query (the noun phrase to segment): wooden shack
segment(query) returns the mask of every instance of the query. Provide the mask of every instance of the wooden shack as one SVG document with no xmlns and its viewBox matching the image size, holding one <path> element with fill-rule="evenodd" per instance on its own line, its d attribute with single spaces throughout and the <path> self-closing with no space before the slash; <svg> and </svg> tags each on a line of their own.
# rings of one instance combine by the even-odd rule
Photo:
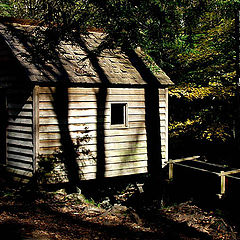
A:
<svg viewBox="0 0 240 240">
<path fill-rule="evenodd" d="M 132 52 L 129 56 L 118 49 L 106 49 L 98 55 L 92 54 L 95 48 L 101 43 L 104 34 L 100 32 L 91 32 L 86 36 L 81 36 L 81 44 L 75 45 L 63 41 L 57 51 L 58 59 L 40 64 L 33 60 L 31 49 L 28 42 L 21 34 L 32 27 L 15 24 L 8 25 L 0 24 L 0 130 L 0 154 L 1 164 L 6 165 L 8 170 L 20 176 L 31 177 L 37 169 L 39 157 L 53 154 L 65 144 L 69 143 L 69 135 L 74 147 L 77 140 L 84 142 L 84 150 L 92 154 L 85 154 L 83 158 L 78 161 L 78 167 L 83 174 L 82 179 L 95 179 L 99 174 L 105 177 L 111 177 L 143 173 L 147 173 L 151 167 L 151 158 L 155 158 L 160 164 L 165 164 L 168 159 L 168 87 L 172 82 L 162 70 L 154 74 L 145 65 L 140 51 Z"/>
</svg>

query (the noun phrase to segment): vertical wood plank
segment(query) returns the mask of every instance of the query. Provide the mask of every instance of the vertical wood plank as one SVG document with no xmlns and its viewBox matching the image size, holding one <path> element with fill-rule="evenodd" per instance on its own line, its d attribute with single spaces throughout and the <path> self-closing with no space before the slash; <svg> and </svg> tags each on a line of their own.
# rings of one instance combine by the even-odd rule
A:
<svg viewBox="0 0 240 240">
<path fill-rule="evenodd" d="M 165 88 L 165 98 L 166 104 L 166 108 L 165 112 L 166 110 L 165 119 L 166 117 L 165 122 L 166 120 L 165 125 L 165 131 L 166 135 L 165 137 L 166 141 L 165 139 L 166 144 L 165 149 L 166 147 L 165 152 L 166 150 L 165 158 L 166 164 L 168 161 L 168 120 L 169 122 L 168 117 L 168 88 Z M 163 162 L 163 168 L 165 164 Z"/>
<path fill-rule="evenodd" d="M 33 152 L 34 156 L 33 157 L 33 172 L 37 171 L 36 170 L 36 165 L 39 152 L 39 86 L 35 86 L 33 92 Z"/>
</svg>

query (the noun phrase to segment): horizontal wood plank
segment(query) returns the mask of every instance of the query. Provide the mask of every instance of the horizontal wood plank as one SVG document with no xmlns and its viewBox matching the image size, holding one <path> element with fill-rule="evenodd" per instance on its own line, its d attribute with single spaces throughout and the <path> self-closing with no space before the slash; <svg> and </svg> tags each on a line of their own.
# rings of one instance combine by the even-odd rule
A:
<svg viewBox="0 0 240 240">
<path fill-rule="evenodd" d="M 21 178 L 18 180 L 23 180 L 24 178 L 28 178 L 28 179 L 32 177 L 33 175 L 32 171 L 30 170 L 32 169 L 26 170 L 18 169 L 13 166 L 8 166 L 7 169 L 7 171 L 14 174 L 15 175 L 17 175 Z"/>
<path fill-rule="evenodd" d="M 33 138 L 32 133 L 28 133 L 14 132 L 10 132 L 10 130 L 7 134 L 8 138 L 15 138 L 19 139 L 30 140 L 30 142 Z"/>
<path fill-rule="evenodd" d="M 145 161 L 147 162 L 148 158 L 147 157 L 147 153 L 136 153 L 136 155 L 132 154 L 133 155 L 124 155 L 123 156 L 124 152 L 118 155 L 114 153 L 111 154 L 116 156 L 107 155 L 108 152 L 106 152 L 106 155 L 105 163 L 106 165 L 111 164 L 117 164 L 124 165 L 128 163 L 134 162 Z M 81 158 L 77 160 L 80 167 L 81 166 L 88 166 L 93 165 L 94 167 L 97 163 L 97 159 L 91 159 L 93 158 L 85 159 L 81 159 Z"/>
<path fill-rule="evenodd" d="M 131 169 L 143 167 L 147 167 L 147 161 L 138 161 L 134 162 L 131 162 L 108 164 L 105 165 L 105 170 L 106 172 L 111 171 L 118 170 Z M 97 171 L 97 167 L 93 165 L 89 166 L 89 165 L 85 166 L 80 166 L 80 171 L 83 173 L 93 173 Z"/>
<path fill-rule="evenodd" d="M 16 153 L 14 154 L 18 153 L 32 155 L 33 153 L 33 149 L 31 148 L 29 149 L 25 147 L 14 146 L 8 145 L 8 147 L 7 151 L 10 153 Z"/>
<path fill-rule="evenodd" d="M 12 169 L 13 172 L 17 173 L 18 172 L 19 174 L 19 170 L 23 172 L 23 175 L 26 175 L 24 174 L 28 175 L 30 171 L 31 174 L 33 171 L 33 169 L 31 165 L 23 163 L 24 162 L 18 162 L 14 160 L 15 161 L 9 160 L 8 161 L 8 167 Z"/>
<path fill-rule="evenodd" d="M 144 94 L 144 88 L 108 88 L 107 90 L 108 94 Z M 99 90 L 99 88 L 81 88 L 77 87 L 75 88 L 69 88 L 68 91 L 69 94 L 77 94 L 75 93 L 82 94 L 96 94 Z M 42 95 L 42 93 L 50 94 L 55 93 L 56 88 L 54 87 L 40 87 L 39 91 Z M 163 87 L 163 89 L 159 89 L 159 94 L 165 94 L 165 90 L 166 91 Z"/>
<path fill-rule="evenodd" d="M 56 149 L 60 148 L 61 146 L 61 144 L 59 140 L 41 140 L 40 143 L 40 150 L 42 147 L 42 151 L 44 151 L 43 149 L 47 148 Z M 105 146 L 109 144 L 121 145 L 124 144 L 129 145 L 129 146 L 134 143 L 136 144 L 140 144 L 141 142 L 145 142 L 146 145 L 146 140 L 144 140 L 138 139 L 136 142 L 136 139 L 132 139 L 132 142 L 131 139 L 127 139 L 129 140 L 120 141 L 112 142 L 114 141 L 105 142 Z M 87 144 L 92 145 L 96 145 L 96 142 L 92 141 L 91 141 Z M 161 140 L 162 146 L 166 146 L 166 144 L 165 140 Z"/>
<path fill-rule="evenodd" d="M 7 127 L 7 130 L 10 131 L 23 132 L 32 133 L 32 126 L 26 126 L 19 124 L 11 124 L 9 123 Z"/>
<path fill-rule="evenodd" d="M 124 94 L 118 95 L 107 95 L 106 102 L 145 102 L 145 97 L 144 95 L 132 94 L 134 95 Z M 91 95 L 86 93 L 85 95 L 70 94 L 68 97 L 68 101 L 71 102 L 97 102 L 96 95 Z M 40 102 L 54 102 L 54 99 L 52 95 L 50 94 L 40 94 L 39 99 Z M 164 95 L 163 95 L 159 97 L 159 101 L 164 101 Z"/>
<path fill-rule="evenodd" d="M 8 103 L 8 108 L 11 109 L 17 109 L 28 110 L 32 110 L 33 106 L 32 108 L 32 103 L 27 103 L 27 104 L 25 103 L 24 105 L 19 103 L 10 103 L 12 102 Z"/>
<path fill-rule="evenodd" d="M 126 128 L 116 129 L 112 128 L 114 129 L 105 129 L 104 134 L 105 132 L 105 137 L 116 136 L 121 136 L 136 135 L 136 139 L 138 135 L 145 135 L 146 133 L 146 129 L 144 128 Z M 95 130 L 89 130 L 91 129 L 84 131 L 75 131 L 71 130 L 70 132 L 71 132 L 73 138 L 87 136 L 91 138 L 92 137 L 96 137 L 97 135 L 97 131 Z M 48 131 L 49 132 L 40 133 L 40 139 L 59 139 L 61 134 L 60 129 L 58 132 L 54 132 Z M 61 133 L 64 134 L 64 132 Z"/>
<path fill-rule="evenodd" d="M 28 162 L 28 164 L 32 164 L 32 158 L 31 154 L 30 156 L 23 156 L 16 153 L 17 154 L 13 154 L 8 152 L 7 157 L 9 162 L 9 158 L 10 159 L 18 161 Z"/>
<path fill-rule="evenodd" d="M 8 119 L 8 121 L 11 125 L 11 123 L 16 124 L 21 124 L 32 125 L 32 123 L 33 123 L 31 118 L 28 119 L 24 118 L 20 118 L 14 119 L 16 118 L 12 118 Z"/>
<path fill-rule="evenodd" d="M 133 139 L 131 142 L 130 139 L 129 139 L 122 142 L 109 142 L 105 143 L 105 146 L 108 145 L 112 144 L 112 146 L 118 146 L 116 145 L 123 146 L 121 145 L 130 146 L 134 146 L 135 144 L 144 145 L 146 144 L 146 140 L 142 140 L 138 139 L 136 142 L 136 139 Z M 41 142 L 40 140 L 40 148 L 57 148 L 61 147 L 60 141 L 58 140 L 49 140 L 51 141 L 46 140 L 42 140 Z M 96 145 L 96 142 L 90 141 L 86 146 L 92 145 Z"/>
<path fill-rule="evenodd" d="M 85 108 L 81 109 L 70 109 L 68 113 L 68 116 L 70 117 L 74 117 L 91 116 L 97 116 L 97 109 L 88 109 Z M 56 114 L 54 110 L 52 109 L 47 109 L 49 110 L 44 109 L 43 111 L 43 109 L 39 111 L 39 116 L 42 117 L 46 118 L 47 117 L 56 117 Z M 128 114 L 131 115 L 138 115 L 140 114 L 145 115 L 145 108 L 128 108 Z M 160 114 L 164 114 L 166 110 L 164 109 L 166 108 L 159 108 L 159 112 Z M 32 116 L 31 114 L 33 113 L 29 112 L 25 112 L 27 113 L 22 113 L 22 116 Z M 111 113 L 109 108 L 105 110 L 105 115 L 110 115 Z"/>
<path fill-rule="evenodd" d="M 111 101 L 112 102 L 127 102 L 134 101 L 139 102 L 144 101 L 144 97 L 141 95 L 108 95 L 106 101 L 107 102 Z M 74 95 L 72 94 L 68 96 L 68 101 L 71 102 L 81 101 L 82 102 L 97 102 L 96 96 L 94 95 L 87 95 L 89 94 L 83 95 Z M 54 100 L 52 96 L 53 95 L 40 94 L 39 102 L 53 102 Z"/>
<path fill-rule="evenodd" d="M 83 116 L 81 117 L 68 117 L 68 120 L 65 121 L 66 124 L 84 124 L 88 123 L 92 124 L 97 122 L 97 117 L 95 116 Z M 48 124 L 54 125 L 58 124 L 58 122 L 57 118 L 51 117 L 47 118 L 40 118 L 39 120 L 39 124 L 42 125 L 50 125 Z M 129 122 L 145 122 L 145 117 L 146 116 L 138 114 L 140 115 L 129 115 L 128 118 Z M 161 121 L 162 126 L 164 124 L 165 126 L 165 121 L 166 115 L 164 114 L 160 114 L 160 119 L 162 122 Z M 104 118 L 100 119 L 103 121 L 105 119 L 105 123 L 109 123 L 110 125 L 110 116 L 104 116 L 106 117 L 103 119 Z M 26 121 L 29 119 L 20 119 L 16 120 L 19 121 L 21 123 L 28 123 L 32 121 Z"/>
<path fill-rule="evenodd" d="M 134 141 L 136 142 L 145 140 L 146 142 L 146 135 L 140 135 L 136 136 L 134 135 L 130 135 L 128 136 L 106 136 L 104 140 L 105 140 L 105 143 L 111 143 L 128 142 Z M 55 142 L 59 142 L 60 138 L 59 136 L 59 138 L 49 139 L 40 139 L 40 147 L 42 143 L 50 143 L 50 144 Z M 96 138 L 94 137 L 92 137 L 89 142 L 89 144 L 96 144 Z M 73 140 L 74 142 L 74 137 Z"/>
<path fill-rule="evenodd" d="M 135 141 L 142 140 L 146 140 L 146 136 L 145 131 L 134 132 L 128 131 L 115 131 L 115 134 L 106 134 L 105 137 L 105 141 L 108 142 L 111 138 L 113 142 L 117 139 L 120 139 L 117 141 L 126 140 L 131 140 L 132 142 L 133 138 Z M 59 140 L 63 137 L 62 136 L 60 133 L 40 133 L 39 135 L 39 139 L 42 140 Z M 72 139 L 75 141 L 74 139 L 76 139 L 80 137 L 86 137 L 86 135 L 82 134 L 81 134 L 78 132 L 71 132 L 70 134 Z M 89 138 L 87 135 L 87 139 L 88 137 L 90 141 L 96 142 L 97 137 L 96 135 L 96 131 L 89 133 Z M 166 139 L 166 135 L 163 131 L 160 135 L 161 137 L 161 139 Z M 21 138 L 24 138 L 22 135 Z M 14 134 L 10 135 L 13 136 Z M 20 137 L 21 136 L 17 137 L 20 138 Z"/>
<path fill-rule="evenodd" d="M 33 115 L 32 111 L 23 111 L 19 112 L 11 110 L 9 110 L 9 116 L 12 117 L 16 117 L 14 118 L 19 117 L 32 117 Z"/>
<path fill-rule="evenodd" d="M 18 146 L 33 147 L 33 145 L 32 141 L 28 141 L 13 139 L 7 138 L 7 144 L 15 145 Z"/>
<path fill-rule="evenodd" d="M 141 148 L 146 149 L 147 144 L 146 141 L 140 141 L 136 142 L 132 142 L 116 143 L 111 143 L 105 144 L 105 148 L 106 152 L 109 151 L 111 152 L 112 151 L 116 150 L 123 151 L 131 149 L 133 149 L 137 151 L 138 148 Z M 41 146 L 40 150 L 40 154 L 51 154 L 55 152 L 56 152 L 58 147 L 54 146 L 44 146 L 46 147 Z M 85 148 L 90 150 L 93 154 L 96 154 L 96 144 L 88 144 L 83 146 L 85 147 Z"/>
<path fill-rule="evenodd" d="M 91 133 L 92 131 L 96 131 L 97 127 L 96 123 L 78 123 L 74 124 L 69 124 L 68 127 L 69 131 L 75 132 L 79 132 L 88 131 Z M 60 132 L 58 124 L 53 125 L 49 124 L 47 125 L 40 125 L 39 130 L 40 128 L 40 133 L 48 133 L 48 132 L 52 133 L 56 132 Z M 145 128 L 145 121 L 140 121 L 138 122 L 130 122 L 129 125 L 128 129 L 132 129 L 138 131 L 138 128 Z M 113 128 L 109 128 L 110 123 L 105 123 L 105 130 L 110 132 L 109 133 L 111 134 L 111 131 L 115 131 L 117 130 Z M 124 130 L 126 130 L 126 128 L 124 127 L 122 128 L 118 128 L 117 131 Z M 165 131 L 165 126 L 161 126 L 162 131 Z"/>
<path fill-rule="evenodd" d="M 85 102 L 77 101 L 75 102 L 69 102 L 68 105 L 68 109 L 97 109 L 97 104 L 95 101 L 89 102 Z M 53 106 L 53 104 L 49 101 L 47 102 L 39 102 L 39 107 L 41 110 L 54 109 Z M 128 100 L 128 107 L 133 108 L 135 108 L 140 107 L 145 108 L 145 103 L 141 101 L 142 102 L 129 102 Z M 159 107 L 164 108 L 166 107 L 166 102 L 163 100 L 162 99 L 159 103 Z M 110 102 L 106 102 L 106 108 L 110 108 Z"/>
<path fill-rule="evenodd" d="M 111 171 L 107 171 L 105 174 L 105 177 L 115 177 L 120 176 L 131 175 L 136 174 L 147 173 L 147 167 L 145 167 L 135 168 L 137 167 L 130 169 L 120 169 Z"/>
</svg>

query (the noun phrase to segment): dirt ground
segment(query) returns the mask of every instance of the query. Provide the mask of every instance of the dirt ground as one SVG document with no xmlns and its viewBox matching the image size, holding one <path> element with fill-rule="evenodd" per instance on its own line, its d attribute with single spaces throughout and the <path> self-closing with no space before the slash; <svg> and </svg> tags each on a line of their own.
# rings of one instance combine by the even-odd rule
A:
<svg viewBox="0 0 240 240">
<path fill-rule="evenodd" d="M 221 216 L 212 211 L 200 208 L 190 201 L 179 203 L 169 207 L 160 207 L 157 201 L 146 204 L 140 203 L 136 209 L 125 204 L 116 204 L 105 206 L 106 201 L 101 203 L 97 203 L 92 200 L 86 199 L 82 194 L 67 194 L 64 190 L 52 193 L 44 193 L 34 197 L 32 193 L 25 193 L 24 199 L 21 193 L 7 192 L 2 192 L 0 199 L 0 225 L 1 239 L 59 239 L 63 240 L 78 239 L 160 239 L 173 240 L 182 239 L 203 240 L 212 239 L 231 240 L 240 239 L 236 227 L 228 222 Z M 140 194 L 136 198 L 141 198 Z M 119 198 L 125 196 L 121 195 Z"/>
</svg>

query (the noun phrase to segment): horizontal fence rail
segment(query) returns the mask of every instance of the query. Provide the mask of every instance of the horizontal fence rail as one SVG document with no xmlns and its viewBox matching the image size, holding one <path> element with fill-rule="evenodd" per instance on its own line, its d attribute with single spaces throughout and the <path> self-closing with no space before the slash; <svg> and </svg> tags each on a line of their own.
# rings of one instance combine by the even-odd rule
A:
<svg viewBox="0 0 240 240">
<path fill-rule="evenodd" d="M 235 179 L 240 180 L 240 177 L 232 176 L 235 174 L 236 174 L 240 173 L 240 169 L 235 169 L 227 170 L 227 166 L 211 163 L 199 160 L 200 158 L 200 156 L 192 156 L 194 157 L 189 157 L 177 159 L 172 160 L 171 158 L 168 162 L 169 166 L 169 180 L 172 180 L 173 178 L 173 166 L 176 165 L 203 172 L 206 172 L 210 174 L 213 174 L 220 177 L 220 184 L 221 188 L 220 194 L 216 194 L 220 197 L 218 198 L 222 198 L 225 195 L 226 191 L 226 177 L 232 178 Z M 206 166 L 210 166 L 218 168 L 226 169 L 226 170 L 227 171 L 213 171 L 198 167 L 190 166 L 183 163 L 189 162 L 187 161 L 190 161 L 200 163 Z"/>
</svg>

